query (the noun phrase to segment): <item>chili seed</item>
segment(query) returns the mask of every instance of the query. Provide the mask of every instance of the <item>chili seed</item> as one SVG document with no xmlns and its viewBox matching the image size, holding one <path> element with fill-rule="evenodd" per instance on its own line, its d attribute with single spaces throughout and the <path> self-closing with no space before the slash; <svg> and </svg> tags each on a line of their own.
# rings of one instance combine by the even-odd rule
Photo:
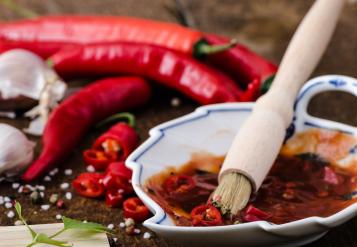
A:
<svg viewBox="0 0 357 247">
<path fill-rule="evenodd" d="M 70 185 L 68 184 L 70 183 L 62 183 L 60 186 L 61 189 L 64 190 L 68 189 Z"/>
<path fill-rule="evenodd" d="M 114 229 L 114 224 L 110 224 L 106 227 L 111 230 Z"/>
<path fill-rule="evenodd" d="M 18 183 L 13 183 L 12 186 L 13 189 L 18 189 L 20 186 L 20 184 Z"/>
<path fill-rule="evenodd" d="M 23 222 L 20 220 L 16 220 L 14 223 L 15 226 L 18 226 L 23 225 Z"/>
<path fill-rule="evenodd" d="M 3 196 L 0 196 L 0 205 L 3 205 L 5 203 L 4 200 Z"/>
<path fill-rule="evenodd" d="M 72 193 L 71 192 L 67 192 L 65 195 L 65 196 L 67 200 L 71 200 L 72 198 Z"/>
<path fill-rule="evenodd" d="M 9 209 L 13 207 L 13 204 L 10 202 L 6 202 L 5 205 L 6 208 Z"/>
<path fill-rule="evenodd" d="M 7 214 L 8 219 L 9 218 L 13 218 L 15 215 L 16 214 L 12 211 L 9 211 Z"/>
<path fill-rule="evenodd" d="M 11 202 L 11 199 L 10 198 L 6 196 L 5 198 L 4 196 L 4 202 Z"/>
<path fill-rule="evenodd" d="M 45 205 L 41 205 L 41 209 L 45 211 L 49 210 L 50 206 L 51 205 L 46 204 Z"/>
<path fill-rule="evenodd" d="M 56 175 L 58 173 L 59 169 L 57 168 L 53 169 L 52 171 L 50 171 L 49 175 L 52 176 Z"/>
<path fill-rule="evenodd" d="M 126 218 L 125 221 L 125 225 L 126 227 L 130 227 L 135 225 L 135 221 L 131 218 Z"/>
<path fill-rule="evenodd" d="M 69 176 L 73 174 L 73 173 L 72 169 L 66 169 L 64 172 L 65 175 Z"/>
<path fill-rule="evenodd" d="M 59 195 L 57 194 L 52 194 L 49 199 L 49 202 L 52 204 L 56 204 L 59 198 Z"/>
<path fill-rule="evenodd" d="M 45 191 L 46 187 L 42 185 L 36 185 L 36 189 L 41 191 Z"/>
<path fill-rule="evenodd" d="M 146 239 L 150 239 L 151 238 L 151 234 L 149 232 L 145 232 L 143 235 L 143 238 Z"/>
<path fill-rule="evenodd" d="M 33 191 L 30 195 L 30 196 L 32 203 L 37 204 L 41 202 L 42 200 L 42 199 L 39 192 L 37 191 Z"/>
<path fill-rule="evenodd" d="M 125 223 L 124 222 L 120 222 L 119 226 L 121 227 L 119 228 L 125 228 Z"/>
<path fill-rule="evenodd" d="M 179 98 L 175 97 L 171 99 L 171 106 L 173 107 L 177 107 L 181 105 L 181 100 Z"/>
<path fill-rule="evenodd" d="M 141 232 L 141 230 L 137 228 L 135 228 L 133 232 L 136 234 L 140 234 Z"/>
<path fill-rule="evenodd" d="M 62 219 L 62 215 L 58 214 L 57 213 L 56 218 L 57 220 L 61 220 Z"/>
<path fill-rule="evenodd" d="M 52 180 L 50 176 L 45 176 L 43 180 L 46 182 L 50 182 Z"/>
<path fill-rule="evenodd" d="M 94 167 L 95 166 L 90 165 L 86 167 L 86 170 L 89 172 L 95 172 L 96 171 Z"/>
</svg>

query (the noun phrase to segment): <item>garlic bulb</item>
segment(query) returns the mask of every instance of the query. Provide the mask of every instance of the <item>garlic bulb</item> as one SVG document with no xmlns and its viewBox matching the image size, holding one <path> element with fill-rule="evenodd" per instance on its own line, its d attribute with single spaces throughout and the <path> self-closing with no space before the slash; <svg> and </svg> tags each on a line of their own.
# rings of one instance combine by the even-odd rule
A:
<svg viewBox="0 0 357 247">
<path fill-rule="evenodd" d="M 14 49 L 0 55 L 0 93 L 2 98 L 6 100 L 20 96 L 24 96 L 32 99 L 39 100 L 41 93 L 47 82 L 48 78 L 59 78 L 54 71 L 48 67 L 44 61 L 37 55 L 29 51 L 21 49 Z M 65 84 L 58 79 L 52 88 L 52 91 L 56 100 L 60 100 L 62 98 L 65 88 Z"/>
<path fill-rule="evenodd" d="M 14 49 L 0 55 L 0 104 L 5 105 L 13 105 L 13 111 L 21 107 L 19 100 L 22 98 L 32 99 L 40 102 L 39 104 L 24 115 L 33 119 L 34 119 L 30 124 L 29 128 L 25 129 L 26 132 L 35 135 L 42 135 L 43 130 L 50 112 L 63 97 L 66 89 L 66 84 L 62 81 L 59 78 L 55 71 L 48 66 L 42 58 L 29 51 L 21 49 Z M 32 104 L 30 100 L 27 104 L 27 105 Z M 14 104 L 4 104 L 9 102 Z"/>
<path fill-rule="evenodd" d="M 7 175 L 15 175 L 29 165 L 32 160 L 33 160 L 35 143 L 28 140 L 26 136 L 19 130 L 9 125 L 0 123 L 0 175 L 6 174 Z"/>
</svg>

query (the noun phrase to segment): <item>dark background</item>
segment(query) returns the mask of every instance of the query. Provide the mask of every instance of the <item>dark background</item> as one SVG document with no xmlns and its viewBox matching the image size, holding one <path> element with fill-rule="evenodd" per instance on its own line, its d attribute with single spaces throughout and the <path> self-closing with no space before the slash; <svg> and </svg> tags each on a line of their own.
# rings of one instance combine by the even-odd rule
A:
<svg viewBox="0 0 357 247">
<path fill-rule="evenodd" d="M 278 63 L 282 56 L 292 34 L 301 19 L 311 5 L 313 1 L 309 0 L 182 0 L 184 7 L 189 13 L 195 27 L 204 31 L 213 32 L 236 38 L 258 53 Z M 110 15 L 127 15 L 173 22 L 179 22 L 175 2 L 171 0 L 22 0 L 12 0 L 16 3 L 41 15 L 54 14 L 87 14 Z M 40 211 L 39 207 L 30 203 L 28 196 L 19 195 L 11 189 L 11 184 L 1 184 L 0 195 L 13 195 L 24 205 L 24 213 L 31 223 L 52 223 L 58 221 L 54 218 L 57 213 L 78 219 L 95 221 L 104 224 L 115 223 L 118 236 L 117 246 L 180 246 L 157 236 L 149 240 L 142 239 L 142 234 L 134 237 L 125 235 L 118 225 L 122 220 L 122 214 L 120 209 L 108 209 L 102 201 L 90 200 L 75 196 L 72 201 L 66 201 L 66 209 L 59 211 L 53 208 L 48 211 Z M 357 4 L 350 4 L 344 10 L 335 34 L 329 47 L 313 76 L 324 74 L 340 74 L 357 77 L 357 34 L 356 30 L 357 16 Z M 138 122 L 138 128 L 143 141 L 148 135 L 148 130 L 157 124 L 190 112 L 196 108 L 196 104 L 176 93 L 158 86 L 151 101 L 146 107 L 135 112 Z M 312 100 L 309 109 L 312 115 L 343 122 L 357 126 L 357 101 L 353 96 L 342 93 L 330 92 L 318 96 Z M 46 197 L 55 192 L 59 192 L 59 185 L 63 182 L 69 182 L 79 173 L 85 170 L 81 157 L 81 151 L 90 145 L 99 132 L 92 131 L 83 141 L 81 145 L 63 165 L 61 171 L 50 184 L 46 184 Z M 308 246 L 357 246 L 357 218 L 330 231 L 324 238 Z M 0 21 L 19 19 L 20 15 L 0 5 Z M 0 225 L 12 225 L 15 220 L 6 218 L 6 209 L 1 205 L 0 210 Z M 0 119 L 0 122 L 6 122 L 20 128 L 24 127 L 28 124 L 26 119 L 12 120 Z M 180 97 L 182 104 L 178 107 L 171 107 L 170 102 L 173 97 Z M 68 177 L 63 175 L 63 168 L 74 168 L 74 174 Z M 82 85 L 82 82 L 71 82 L 71 85 Z M 37 152 L 41 149 L 38 145 Z"/>
</svg>

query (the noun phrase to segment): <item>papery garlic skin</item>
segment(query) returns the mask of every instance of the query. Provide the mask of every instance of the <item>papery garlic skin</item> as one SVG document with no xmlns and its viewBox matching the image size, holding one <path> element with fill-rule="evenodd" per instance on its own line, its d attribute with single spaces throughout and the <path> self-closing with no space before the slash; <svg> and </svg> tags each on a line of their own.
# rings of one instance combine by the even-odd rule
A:
<svg viewBox="0 0 357 247">
<path fill-rule="evenodd" d="M 44 60 L 35 54 L 29 51 L 21 49 L 13 49 L 0 55 L 0 94 L 3 99 L 11 99 L 20 96 L 24 96 L 32 99 L 39 100 L 43 89 L 46 84 L 49 77 L 58 77 L 54 71 L 48 67 Z M 67 86 L 61 80 L 57 80 L 52 89 L 53 100 L 61 100 Z"/>
<path fill-rule="evenodd" d="M 19 130 L 9 125 L 0 123 L 0 176 L 5 174 L 9 176 L 17 174 L 27 167 L 31 162 L 33 160 L 35 143 L 28 140 L 26 136 Z"/>
</svg>

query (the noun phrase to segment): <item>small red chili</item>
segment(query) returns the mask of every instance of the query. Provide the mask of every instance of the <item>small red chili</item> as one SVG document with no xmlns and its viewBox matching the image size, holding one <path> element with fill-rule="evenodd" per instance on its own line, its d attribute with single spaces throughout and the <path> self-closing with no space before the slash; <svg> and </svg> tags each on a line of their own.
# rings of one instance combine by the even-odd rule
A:
<svg viewBox="0 0 357 247">
<path fill-rule="evenodd" d="M 110 172 L 109 172 L 105 174 L 103 180 L 102 178 L 102 182 L 104 186 L 107 190 L 122 190 L 122 193 L 125 195 L 131 194 L 134 191 L 132 186 L 130 182 L 127 178 L 117 174 Z"/>
<path fill-rule="evenodd" d="M 187 193 L 191 191 L 195 188 L 196 184 L 192 177 L 191 176 L 183 175 L 172 175 L 166 179 L 163 184 L 163 188 L 168 192 L 171 194 L 177 194 L 175 195 Z"/>
<path fill-rule="evenodd" d="M 208 205 L 202 205 L 195 207 L 191 212 L 191 221 L 193 226 L 215 226 L 222 225 L 223 223 L 222 217 L 220 211 L 216 208 L 214 206 Z"/>
<path fill-rule="evenodd" d="M 122 204 L 124 200 L 123 193 L 119 193 L 122 191 L 116 190 L 108 190 L 106 194 L 106 201 L 105 201 L 107 206 L 110 207 L 120 207 Z"/>
<path fill-rule="evenodd" d="M 107 168 L 109 164 L 117 160 L 117 156 L 115 152 L 106 152 L 92 149 L 88 149 L 83 152 L 83 158 L 85 162 L 87 165 L 91 165 L 97 170 L 103 170 Z"/>
<path fill-rule="evenodd" d="M 142 202 L 138 197 L 134 197 L 126 199 L 123 204 L 124 216 L 126 218 L 131 218 L 136 222 L 141 222 L 148 218 L 149 216 L 149 210 Z"/>
<path fill-rule="evenodd" d="M 268 220 L 272 215 L 257 208 L 250 204 L 243 214 L 243 220 L 246 222 L 261 221 Z"/>
<path fill-rule="evenodd" d="M 95 173 L 81 173 L 72 183 L 72 185 L 75 190 L 79 195 L 92 198 L 96 198 L 102 196 L 104 193 L 104 188 L 101 182 L 102 176 L 101 174 Z"/>
<path fill-rule="evenodd" d="M 119 176 L 121 176 L 129 180 L 131 179 L 132 175 L 132 171 L 128 168 L 126 167 L 124 162 L 113 162 L 108 166 L 106 170 L 106 174 L 110 173 Z"/>
</svg>

